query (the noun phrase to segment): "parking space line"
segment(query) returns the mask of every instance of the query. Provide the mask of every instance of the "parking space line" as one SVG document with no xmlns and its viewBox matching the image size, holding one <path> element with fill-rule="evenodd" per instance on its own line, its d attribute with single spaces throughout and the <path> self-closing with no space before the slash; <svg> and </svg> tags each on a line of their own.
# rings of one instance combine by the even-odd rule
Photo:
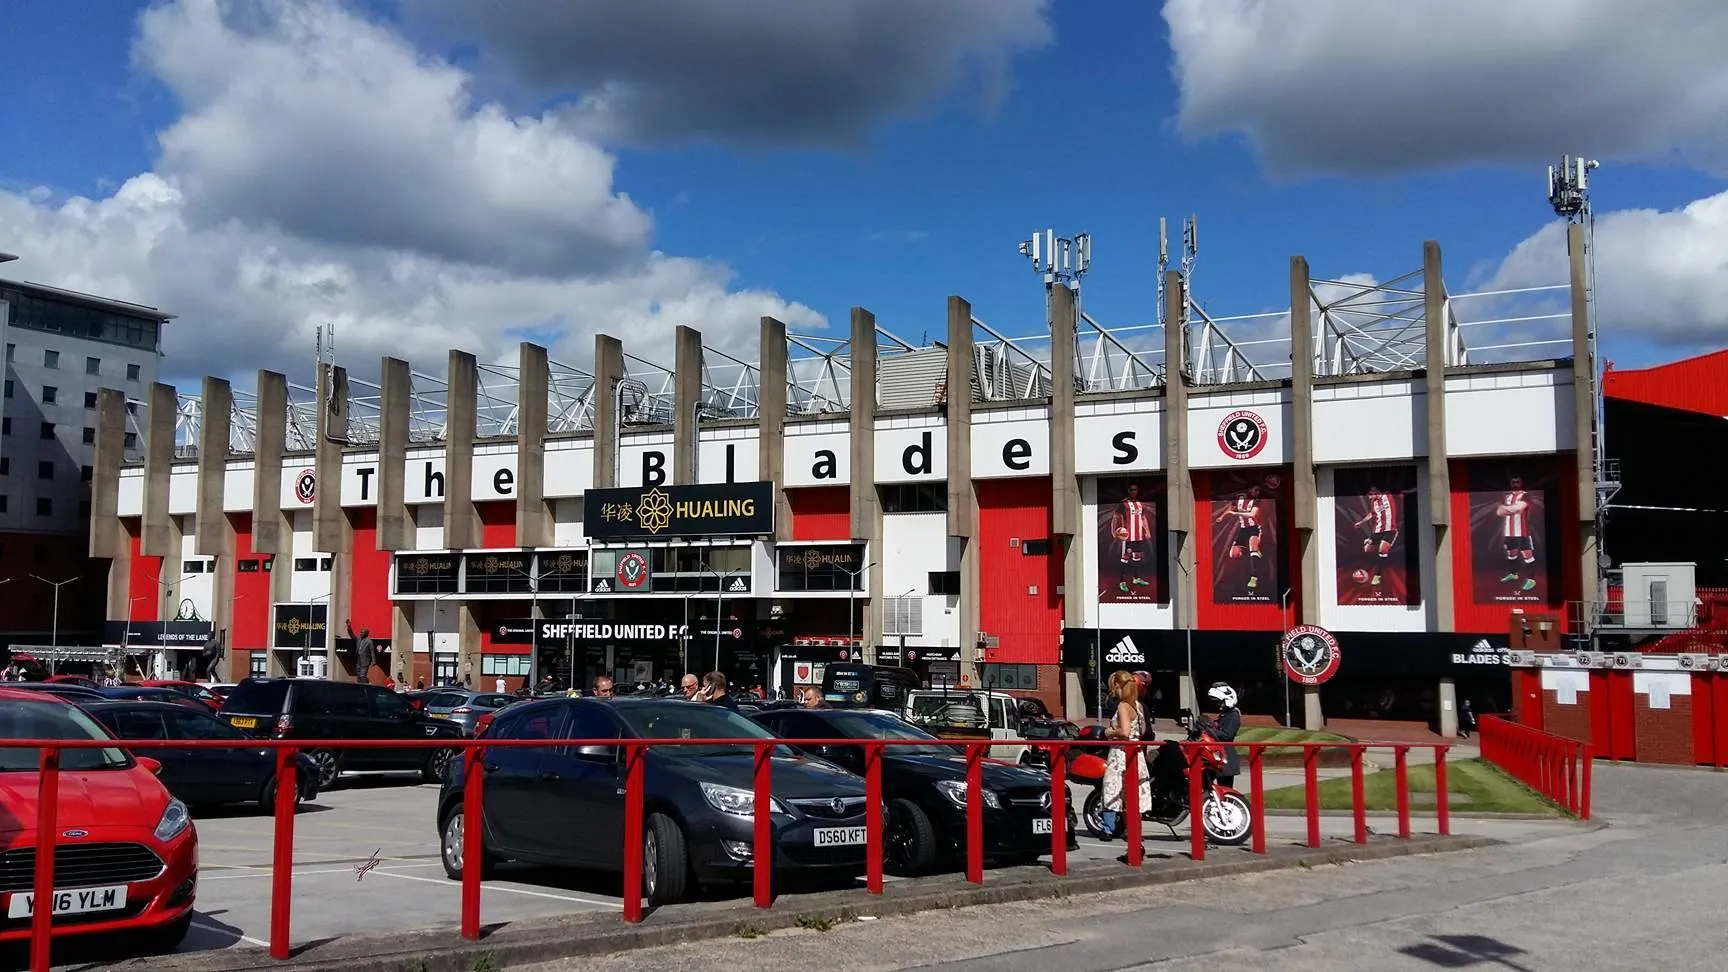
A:
<svg viewBox="0 0 1728 972">
<path fill-rule="evenodd" d="M 493 883 L 483 884 L 483 889 L 544 898 L 622 909 L 622 903 L 598 898 L 582 897 L 516 888 L 506 887 Z M 397 873 L 384 870 L 375 870 L 372 874 L 405 880 L 432 883 L 452 887 L 460 887 L 456 882 Z"/>
<path fill-rule="evenodd" d="M 230 929 L 218 927 L 193 920 L 191 926 L 207 933 L 226 936 L 233 935 L 240 941 L 258 947 L 268 947 L 268 942 L 237 933 Z"/>
<path fill-rule="evenodd" d="M 260 866 L 256 868 L 246 867 L 236 867 L 229 869 L 238 873 L 226 873 L 211 875 L 203 875 L 200 879 L 205 881 L 268 877 L 274 873 L 272 868 Z M 299 870 L 293 871 L 293 877 L 343 873 L 352 874 L 356 869 L 352 866 L 345 867 Z M 417 867 L 430 867 L 441 866 L 439 861 L 428 861 L 424 862 L 402 862 L 391 865 L 398 868 Z"/>
</svg>

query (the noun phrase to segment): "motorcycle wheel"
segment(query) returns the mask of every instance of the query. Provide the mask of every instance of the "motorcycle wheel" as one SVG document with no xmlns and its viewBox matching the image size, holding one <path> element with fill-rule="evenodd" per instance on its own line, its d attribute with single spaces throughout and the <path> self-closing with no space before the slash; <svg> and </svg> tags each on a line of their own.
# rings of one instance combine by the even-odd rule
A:
<svg viewBox="0 0 1728 972">
<path fill-rule="evenodd" d="M 1245 842 L 1251 834 L 1253 822 L 1250 808 L 1242 797 L 1235 793 L 1226 793 L 1219 797 L 1207 799 L 1199 819 L 1209 840 L 1213 843 L 1225 846 L 1236 846 Z"/>
<path fill-rule="evenodd" d="M 1094 839 L 1107 839 L 1102 817 L 1102 799 L 1101 788 L 1094 788 L 1083 804 L 1082 812 L 1086 827 Z"/>
</svg>

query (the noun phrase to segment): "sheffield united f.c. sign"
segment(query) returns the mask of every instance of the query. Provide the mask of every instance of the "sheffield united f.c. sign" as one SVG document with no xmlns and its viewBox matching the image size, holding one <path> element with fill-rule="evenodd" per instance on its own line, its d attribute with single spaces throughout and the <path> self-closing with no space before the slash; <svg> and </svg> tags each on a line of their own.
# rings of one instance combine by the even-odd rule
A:
<svg viewBox="0 0 1728 972">
<path fill-rule="evenodd" d="M 1286 673 L 1291 680 L 1304 685 L 1322 685 L 1337 673 L 1341 659 L 1338 642 L 1334 635 L 1325 629 L 1314 625 L 1300 625 L 1287 632 L 1281 642 L 1281 656 Z"/>
</svg>

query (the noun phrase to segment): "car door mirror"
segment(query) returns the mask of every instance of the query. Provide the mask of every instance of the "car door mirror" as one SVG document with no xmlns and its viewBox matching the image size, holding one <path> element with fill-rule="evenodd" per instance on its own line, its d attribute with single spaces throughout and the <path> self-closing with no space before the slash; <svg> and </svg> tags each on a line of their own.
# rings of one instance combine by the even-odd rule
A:
<svg viewBox="0 0 1728 972">
<path fill-rule="evenodd" d="M 138 765 L 154 775 L 160 775 L 163 767 L 161 762 L 153 758 L 145 756 L 137 756 L 135 759 Z"/>
<path fill-rule="evenodd" d="M 815 747 L 813 754 L 819 758 L 847 769 L 856 769 L 862 762 L 856 749 L 850 746 L 828 744 Z"/>
<path fill-rule="evenodd" d="M 573 754 L 575 758 L 584 762 L 600 764 L 610 764 L 614 762 L 616 757 L 616 747 L 603 745 L 584 745 L 574 747 Z"/>
</svg>

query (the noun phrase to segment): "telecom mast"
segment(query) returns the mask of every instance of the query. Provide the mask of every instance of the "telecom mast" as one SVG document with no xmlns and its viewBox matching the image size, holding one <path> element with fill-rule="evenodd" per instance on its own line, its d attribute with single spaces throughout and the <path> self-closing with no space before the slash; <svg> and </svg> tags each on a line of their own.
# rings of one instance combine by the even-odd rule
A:
<svg viewBox="0 0 1728 972">
<path fill-rule="evenodd" d="M 1081 279 L 1089 270 L 1092 254 L 1092 242 L 1089 233 L 1081 233 L 1071 238 L 1058 237 L 1052 228 L 1033 232 L 1029 239 L 1019 244 L 1018 252 L 1029 260 L 1033 270 L 1043 277 L 1046 301 L 1045 320 L 1047 332 L 1053 325 L 1053 288 L 1059 284 L 1073 291 L 1076 329 L 1083 313 L 1081 299 Z M 1070 374 L 1078 374 L 1079 344 L 1075 341 L 1075 361 L 1068 362 Z M 1052 379 L 1059 372 L 1052 362 Z"/>
</svg>

